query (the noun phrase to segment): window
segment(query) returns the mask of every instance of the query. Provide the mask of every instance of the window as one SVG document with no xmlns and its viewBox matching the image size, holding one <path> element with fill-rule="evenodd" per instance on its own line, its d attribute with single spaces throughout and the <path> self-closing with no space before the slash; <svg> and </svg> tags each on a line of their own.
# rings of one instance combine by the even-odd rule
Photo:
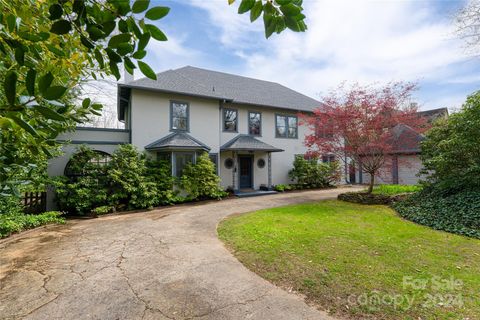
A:
<svg viewBox="0 0 480 320">
<path fill-rule="evenodd" d="M 171 131 L 189 131 L 189 104 L 184 102 L 171 101 L 170 109 L 171 123 Z"/>
<path fill-rule="evenodd" d="M 67 164 L 64 170 L 64 175 L 71 179 L 78 177 L 87 176 L 93 173 L 99 174 L 101 175 L 105 173 L 105 169 L 111 159 L 111 155 L 103 151 L 93 150 L 91 154 L 89 153 L 81 152 L 74 154 Z"/>
<path fill-rule="evenodd" d="M 174 161 L 174 175 L 177 177 L 181 177 L 184 169 L 188 163 L 194 163 L 195 159 L 195 153 L 187 152 L 175 152 L 174 155 L 175 160 Z"/>
<path fill-rule="evenodd" d="M 297 138 L 298 136 L 298 127 L 297 118 L 296 116 L 292 116 L 276 115 L 276 137 L 287 138 Z"/>
<path fill-rule="evenodd" d="M 218 168 L 217 164 L 218 160 L 217 161 L 218 157 L 217 153 L 213 153 L 209 154 L 209 156 L 210 160 L 214 163 L 216 172 L 218 175 Z"/>
<path fill-rule="evenodd" d="M 248 133 L 251 135 L 255 135 L 260 136 L 261 134 L 261 113 L 259 112 L 249 112 L 248 117 Z"/>
<path fill-rule="evenodd" d="M 234 109 L 223 109 L 223 130 L 227 132 L 236 132 L 239 130 L 237 129 L 238 123 L 238 111 Z"/>
<path fill-rule="evenodd" d="M 171 152 L 158 152 L 157 155 L 157 161 L 166 161 L 171 162 Z"/>
<path fill-rule="evenodd" d="M 325 163 L 331 163 L 335 161 L 335 156 L 333 155 L 323 155 L 322 158 L 322 162 Z"/>
</svg>

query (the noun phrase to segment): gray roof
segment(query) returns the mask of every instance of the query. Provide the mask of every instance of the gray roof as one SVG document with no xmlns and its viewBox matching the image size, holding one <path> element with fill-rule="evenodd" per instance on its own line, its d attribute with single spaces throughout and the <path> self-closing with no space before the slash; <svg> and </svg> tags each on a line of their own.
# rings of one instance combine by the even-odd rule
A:
<svg viewBox="0 0 480 320">
<path fill-rule="evenodd" d="M 392 129 L 393 141 L 391 142 L 394 147 L 393 153 L 420 153 L 420 143 L 425 139 L 424 135 L 417 132 L 409 126 L 402 124 L 398 124 Z"/>
<path fill-rule="evenodd" d="M 219 149 L 222 151 L 255 151 L 276 152 L 280 152 L 285 150 L 274 147 L 255 138 L 255 137 L 247 135 L 239 135 L 225 144 Z"/>
<path fill-rule="evenodd" d="M 181 149 L 202 150 L 209 151 L 210 149 L 208 146 L 198 140 L 183 132 L 174 132 L 164 137 L 149 144 L 144 148 L 147 150 L 164 150 Z"/>
<path fill-rule="evenodd" d="M 277 83 L 250 78 L 226 73 L 209 70 L 188 66 L 177 69 L 165 71 L 157 74 L 157 81 L 146 78 L 139 79 L 119 86 L 167 92 L 225 100 L 230 102 L 280 108 L 303 111 L 311 111 L 322 104 L 318 101 Z"/>
<path fill-rule="evenodd" d="M 416 112 L 421 116 L 427 118 L 428 122 L 430 122 L 431 123 L 440 118 L 444 118 L 448 116 L 448 109 L 446 108 L 436 108 L 438 109 L 434 109 L 423 111 Z"/>
</svg>

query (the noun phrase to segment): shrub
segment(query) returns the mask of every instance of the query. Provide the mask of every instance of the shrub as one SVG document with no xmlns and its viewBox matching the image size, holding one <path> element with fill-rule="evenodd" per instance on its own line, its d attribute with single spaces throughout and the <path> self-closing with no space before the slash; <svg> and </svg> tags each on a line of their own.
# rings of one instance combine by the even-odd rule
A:
<svg viewBox="0 0 480 320">
<path fill-rule="evenodd" d="M 174 188 L 175 179 L 172 175 L 172 170 L 170 162 L 165 160 L 159 161 L 147 160 L 146 164 L 147 166 L 147 171 L 146 171 L 148 179 L 155 184 L 155 206 L 171 204 L 180 201 Z"/>
<path fill-rule="evenodd" d="M 6 195 L 0 194 L 0 215 L 18 215 L 23 213 L 23 206 L 21 205 L 20 198 L 14 195 Z"/>
<path fill-rule="evenodd" d="M 107 204 L 108 194 L 108 190 L 105 181 L 105 177 L 100 178 L 94 175 L 88 175 L 86 176 L 78 177 L 73 180 L 63 176 L 55 178 L 53 182 L 56 192 L 56 200 L 61 210 L 81 215 L 90 213 L 93 208 Z"/>
<path fill-rule="evenodd" d="M 32 215 L 20 213 L 0 214 L 0 237 L 7 237 L 13 233 L 22 231 L 28 229 L 34 228 L 43 225 L 53 223 L 63 223 L 65 220 L 61 217 L 62 213 L 60 212 L 51 211 L 36 215 Z"/>
<path fill-rule="evenodd" d="M 480 188 L 480 151 L 480 91 L 479 91 L 468 97 L 461 110 L 449 116 L 449 118 L 435 123 L 431 130 L 427 131 L 426 138 L 421 145 L 422 152 L 421 155 L 424 167 L 423 173 L 428 175 L 428 182 L 436 184 L 436 188 L 458 191 L 468 189 L 474 190 Z"/>
<path fill-rule="evenodd" d="M 373 192 L 374 194 L 393 195 L 408 193 L 419 192 L 422 188 L 422 187 L 418 185 L 387 185 L 383 184 L 385 185 L 378 185 L 374 187 Z"/>
<path fill-rule="evenodd" d="M 93 213 L 97 215 L 101 215 L 110 213 L 114 211 L 115 207 L 111 206 L 101 206 L 93 209 L 92 212 Z"/>
<path fill-rule="evenodd" d="M 373 205 L 374 204 L 382 204 L 387 205 L 401 199 L 401 196 L 395 195 L 382 194 L 378 194 L 363 192 L 349 192 L 347 193 L 342 193 L 337 196 L 338 200 L 356 203 Z"/>
<path fill-rule="evenodd" d="M 444 192 L 442 186 L 438 187 L 430 187 L 409 197 L 404 200 L 394 204 L 393 206 L 403 218 L 436 229 L 472 237 L 480 238 L 480 190 L 465 190 L 453 193 Z"/>
<path fill-rule="evenodd" d="M 133 145 L 127 144 L 119 147 L 113 154 L 109 164 L 107 173 L 111 188 L 109 197 L 114 205 L 124 205 L 130 209 L 150 208 L 154 206 L 156 202 L 156 184 L 147 178 L 147 169 L 145 157 L 139 153 Z"/>
<path fill-rule="evenodd" d="M 96 160 L 101 160 L 99 159 L 105 155 L 101 155 L 86 146 L 80 146 L 76 153 L 72 156 L 69 162 L 69 169 L 73 175 L 69 177 L 56 177 L 52 182 L 56 191 L 56 200 L 61 210 L 81 215 L 90 213 L 93 208 L 106 204 L 108 198 L 109 184 L 107 173 L 108 168 L 104 165 L 98 165 Z"/>
<path fill-rule="evenodd" d="M 281 184 L 277 184 L 279 185 L 275 185 L 274 188 L 275 191 L 282 192 L 292 190 L 292 187 L 289 185 Z"/>
<path fill-rule="evenodd" d="M 290 170 L 288 174 L 292 181 L 296 181 L 296 185 L 298 189 L 307 188 L 320 188 L 333 186 L 335 182 L 339 180 L 339 165 L 337 162 L 325 163 L 319 163 L 318 159 L 314 158 L 306 160 L 303 155 L 296 155 L 293 164 L 293 169 Z"/>
<path fill-rule="evenodd" d="M 180 185 L 187 194 L 189 198 L 193 200 L 198 199 L 203 199 L 207 198 L 220 199 L 228 194 L 220 188 L 219 184 L 221 179 L 217 176 L 214 163 L 210 159 L 207 153 L 202 153 L 197 159 L 196 164 L 188 164 L 183 171 L 180 181 Z"/>
</svg>

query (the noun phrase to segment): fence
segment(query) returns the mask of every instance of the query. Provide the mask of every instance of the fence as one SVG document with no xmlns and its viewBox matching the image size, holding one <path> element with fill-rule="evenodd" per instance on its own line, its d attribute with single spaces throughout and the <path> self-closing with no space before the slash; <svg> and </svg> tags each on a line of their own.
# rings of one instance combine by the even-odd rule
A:
<svg viewBox="0 0 480 320">
<path fill-rule="evenodd" d="M 24 212 L 30 214 L 38 214 L 46 211 L 46 192 L 25 192 L 22 198 L 22 203 L 24 206 Z"/>
</svg>

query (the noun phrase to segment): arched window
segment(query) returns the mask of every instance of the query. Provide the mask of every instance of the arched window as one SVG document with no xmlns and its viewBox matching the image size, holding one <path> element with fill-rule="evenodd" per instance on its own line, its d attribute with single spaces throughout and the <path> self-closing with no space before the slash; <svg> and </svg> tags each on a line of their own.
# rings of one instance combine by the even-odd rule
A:
<svg viewBox="0 0 480 320">
<path fill-rule="evenodd" d="M 97 150 L 88 150 L 86 151 L 81 151 L 73 155 L 67 164 L 64 171 L 64 175 L 70 178 L 85 176 L 93 173 L 94 170 L 96 174 L 101 174 L 106 166 L 111 160 L 111 155 L 105 152 Z"/>
</svg>

